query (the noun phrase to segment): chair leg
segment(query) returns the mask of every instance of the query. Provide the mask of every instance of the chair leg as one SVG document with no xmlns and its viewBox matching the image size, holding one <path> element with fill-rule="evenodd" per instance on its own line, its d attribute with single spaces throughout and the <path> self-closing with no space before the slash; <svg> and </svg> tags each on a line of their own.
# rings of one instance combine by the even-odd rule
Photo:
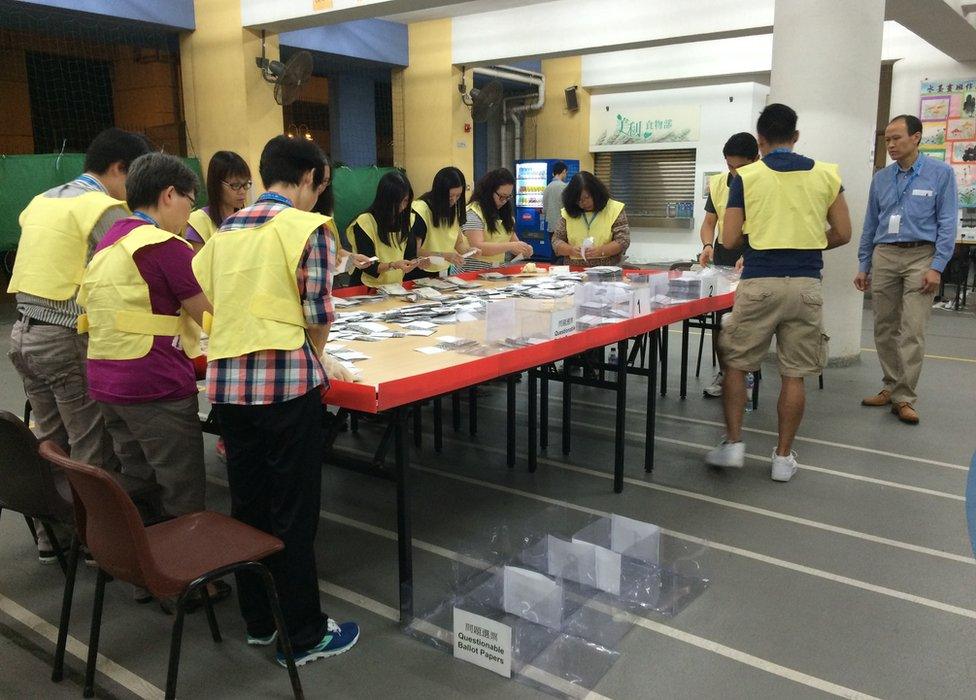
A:
<svg viewBox="0 0 976 700">
<path fill-rule="evenodd" d="M 25 401 L 23 419 L 24 424 L 29 427 L 32 409 L 29 399 Z"/>
<path fill-rule="evenodd" d="M 706 330 L 703 324 L 703 326 L 700 332 L 700 338 L 698 351 L 697 355 L 696 372 L 696 379 L 700 377 L 701 368 L 703 353 L 704 341 L 704 337 Z"/>
<path fill-rule="evenodd" d="M 30 532 L 33 538 L 35 545 L 37 544 L 38 538 L 36 527 L 34 523 L 32 518 L 28 516 L 24 516 L 25 521 Z"/>
<path fill-rule="evenodd" d="M 818 378 L 818 381 L 819 389 L 822 390 L 824 389 L 824 382 L 823 373 L 821 372 Z"/>
<path fill-rule="evenodd" d="M 187 591 L 177 599 L 176 614 L 172 631 L 171 645 L 165 693 L 165 698 L 168 700 L 175 698 L 175 691 L 177 682 L 185 609 L 185 602 L 187 595 Z"/>
<path fill-rule="evenodd" d="M 200 588 L 209 627 L 211 631 L 214 642 L 221 643 L 222 639 L 218 624 L 213 607 L 212 601 L 207 586 L 209 584 L 203 584 Z"/>
<path fill-rule="evenodd" d="M 87 698 L 94 697 L 94 682 L 97 660 L 99 639 L 105 586 L 109 576 L 99 568 L 96 584 L 95 595 L 92 614 L 92 624 L 91 628 L 83 694 Z"/>
<path fill-rule="evenodd" d="M 62 571 L 67 576 L 67 564 L 62 547 L 53 530 L 46 521 L 41 521 L 42 527 L 49 540 Z"/>
<path fill-rule="evenodd" d="M 51 678 L 53 682 L 60 682 L 63 678 L 63 665 L 70 620 L 70 616 L 80 548 L 80 540 L 75 536 L 73 536 L 68 559 L 68 567 L 63 595 L 59 625 L 59 629 L 53 669 Z"/>
<path fill-rule="evenodd" d="M 278 634 L 278 639 L 285 658 L 295 700 L 303 700 L 304 696 L 302 686 L 294 660 L 294 655 L 289 636 L 285 624 L 273 578 L 270 572 L 263 564 L 255 563 L 250 567 L 260 574 L 268 599 Z"/>
</svg>

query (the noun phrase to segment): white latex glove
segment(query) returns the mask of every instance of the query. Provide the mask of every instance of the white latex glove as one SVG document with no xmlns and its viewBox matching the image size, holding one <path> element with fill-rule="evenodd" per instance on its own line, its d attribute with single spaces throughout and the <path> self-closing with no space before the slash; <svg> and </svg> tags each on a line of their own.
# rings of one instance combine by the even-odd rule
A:
<svg viewBox="0 0 976 700">
<path fill-rule="evenodd" d="M 329 379 L 334 379 L 339 381 L 354 382 L 355 378 L 340 362 L 327 353 L 323 353 L 322 358 L 323 366 Z"/>
</svg>

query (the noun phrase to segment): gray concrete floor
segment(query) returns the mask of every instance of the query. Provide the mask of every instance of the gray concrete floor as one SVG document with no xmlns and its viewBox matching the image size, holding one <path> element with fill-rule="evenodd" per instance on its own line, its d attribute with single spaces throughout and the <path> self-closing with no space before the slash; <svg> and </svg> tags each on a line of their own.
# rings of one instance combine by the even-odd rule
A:
<svg viewBox="0 0 976 700">
<path fill-rule="evenodd" d="M 707 559 L 711 588 L 674 618 L 650 616 L 623 639 L 620 659 L 595 689 L 609 698 L 798 698 L 830 695 L 905 698 L 970 698 L 976 685 L 976 563 L 967 537 L 962 497 L 973 444 L 970 434 L 972 398 L 976 390 L 976 324 L 972 313 L 935 311 L 932 318 L 920 391 L 921 426 L 904 426 L 885 410 L 860 408 L 859 399 L 879 389 L 877 355 L 866 350 L 858 366 L 827 370 L 822 393 L 809 383 L 807 414 L 796 447 L 803 468 L 790 484 L 773 483 L 768 473 L 775 428 L 776 367 L 768 365 L 760 409 L 746 418 L 749 461 L 740 473 L 704 468 L 701 454 L 722 436 L 720 403 L 699 398 L 712 373 L 691 382 L 687 401 L 677 399 L 678 342 L 672 342 L 671 391 L 659 404 L 657 467 L 651 476 L 642 471 L 644 381 L 631 382 L 627 474 L 624 494 L 610 492 L 612 396 L 595 390 L 576 390 L 572 455 L 560 454 L 558 388 L 553 391 L 551 447 L 534 475 L 504 467 L 504 385 L 483 388 L 477 437 L 447 431 L 443 454 L 433 453 L 428 414 L 423 448 L 412 452 L 414 548 L 417 609 L 431 608 L 446 593 L 453 577 L 453 553 L 475 553 L 494 527 L 536 520 L 569 534 L 599 511 L 621 513 L 712 544 Z M 397 601 L 394 492 L 389 482 L 326 466 L 318 550 L 323 605 L 335 618 L 360 620 L 363 630 L 360 644 L 346 655 L 303 668 L 302 675 L 308 697 L 537 697 L 540 693 L 461 662 L 401 634 L 392 618 Z M 5 513 L 0 521 L 0 697 L 65 697 L 80 693 L 82 659 L 68 656 L 69 676 L 57 687 L 48 680 L 62 581 L 58 568 L 39 565 L 23 520 Z M 266 651 L 247 648 L 234 601 L 217 609 L 226 640 L 215 646 L 200 615 L 188 619 L 180 681 L 183 697 L 288 697 L 287 677 Z M 101 697 L 157 696 L 164 683 L 170 619 L 154 606 L 135 606 L 123 585 L 108 588 L 101 651 L 113 663 L 100 665 L 98 692 Z M 79 578 L 71 635 L 86 642 L 94 576 L 87 568 Z M 210 508 L 228 510 L 225 474 L 207 437 Z M 0 407 L 19 413 L 24 403 L 19 379 L 8 362 L 0 362 Z M 379 436 L 376 428 L 365 424 L 358 435 L 342 435 L 341 445 L 368 451 Z M 865 314 L 863 348 L 873 348 L 870 313 Z M 4 306 L 0 337 L 8 338 L 11 312 Z"/>
</svg>

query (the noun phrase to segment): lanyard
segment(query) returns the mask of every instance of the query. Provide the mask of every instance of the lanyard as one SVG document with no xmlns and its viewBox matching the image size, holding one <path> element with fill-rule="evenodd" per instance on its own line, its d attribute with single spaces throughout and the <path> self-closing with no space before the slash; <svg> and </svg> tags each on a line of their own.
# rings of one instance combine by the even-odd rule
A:
<svg viewBox="0 0 976 700">
<path fill-rule="evenodd" d="M 77 177 L 76 180 L 81 182 L 90 187 L 94 189 L 102 192 L 106 192 L 105 187 L 98 180 L 91 176 L 87 174 L 83 174 Z"/>
<path fill-rule="evenodd" d="M 257 201 L 273 201 L 284 205 L 290 207 L 294 206 L 291 200 L 284 196 L 275 192 L 266 192 L 258 197 Z"/>
<path fill-rule="evenodd" d="M 593 213 L 588 220 L 587 215 L 584 211 L 582 214 L 582 218 L 585 224 L 588 232 L 590 229 L 591 225 L 598 215 L 598 213 Z"/>
<path fill-rule="evenodd" d="M 159 227 L 159 223 L 155 219 L 148 215 L 143 212 L 137 210 L 132 213 L 132 216 L 141 220 L 148 224 Z"/>
<path fill-rule="evenodd" d="M 905 186 L 901 190 L 898 197 L 897 204 L 900 208 L 902 206 L 904 197 L 905 195 L 911 187 L 913 182 L 918 174 L 918 170 L 913 167 L 909 176 L 907 177 Z M 897 185 L 898 173 L 896 173 L 896 189 Z"/>
</svg>

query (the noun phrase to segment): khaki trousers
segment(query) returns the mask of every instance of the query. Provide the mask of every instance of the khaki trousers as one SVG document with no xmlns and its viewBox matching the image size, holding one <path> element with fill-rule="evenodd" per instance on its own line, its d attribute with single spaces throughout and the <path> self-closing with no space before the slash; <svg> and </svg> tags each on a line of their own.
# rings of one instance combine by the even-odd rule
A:
<svg viewBox="0 0 976 700">
<path fill-rule="evenodd" d="M 925 331 L 935 294 L 925 294 L 920 291 L 924 274 L 930 269 L 934 255 L 934 245 L 926 245 L 910 248 L 882 244 L 875 246 L 872 259 L 871 282 L 872 301 L 875 319 L 874 334 L 876 347 L 883 374 L 884 388 L 891 392 L 891 400 L 895 403 L 906 402 L 912 404 L 917 400 L 916 388 L 921 372 L 924 353 Z"/>
</svg>

